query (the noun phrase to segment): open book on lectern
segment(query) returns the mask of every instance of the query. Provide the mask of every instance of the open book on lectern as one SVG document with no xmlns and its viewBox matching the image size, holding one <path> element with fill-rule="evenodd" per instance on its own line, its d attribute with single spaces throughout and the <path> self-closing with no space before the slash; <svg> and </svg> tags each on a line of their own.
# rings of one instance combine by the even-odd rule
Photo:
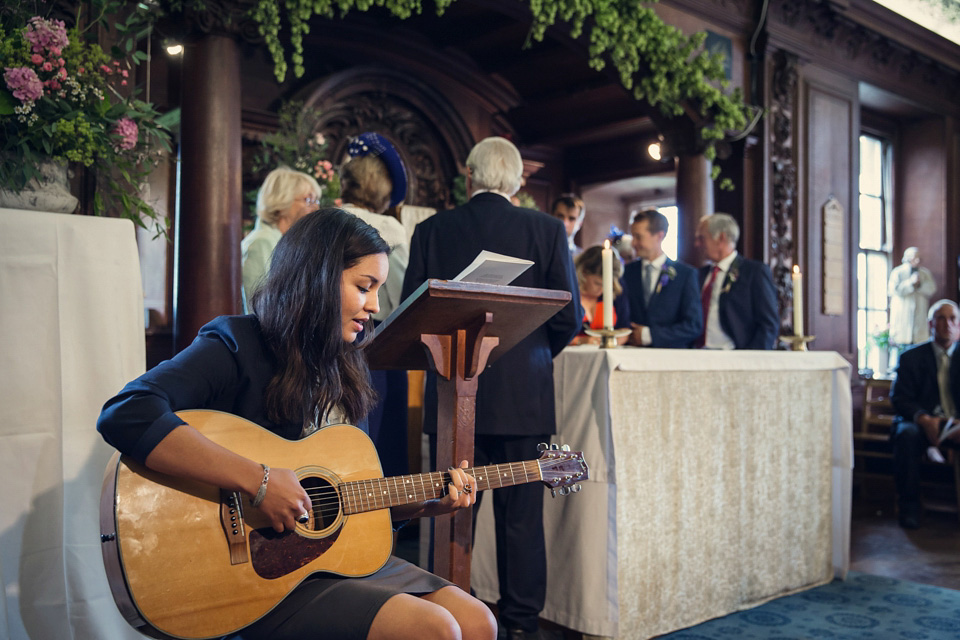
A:
<svg viewBox="0 0 960 640">
<path fill-rule="evenodd" d="M 532 261 L 483 250 L 478 255 L 472 263 L 453 279 L 453 281 L 495 285 L 507 285 L 534 264 Z"/>
</svg>

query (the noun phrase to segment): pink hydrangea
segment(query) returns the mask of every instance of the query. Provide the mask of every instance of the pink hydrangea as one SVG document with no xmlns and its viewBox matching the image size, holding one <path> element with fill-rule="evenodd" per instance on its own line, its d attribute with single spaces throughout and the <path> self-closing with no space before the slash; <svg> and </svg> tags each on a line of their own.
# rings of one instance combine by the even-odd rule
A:
<svg viewBox="0 0 960 640">
<path fill-rule="evenodd" d="M 24 31 L 24 39 L 31 44 L 33 53 L 42 53 L 49 50 L 55 56 L 59 56 L 62 49 L 66 47 L 69 42 L 64 22 L 59 20 L 48 20 L 35 16 L 29 20 L 28 24 Z"/>
<path fill-rule="evenodd" d="M 122 138 L 118 146 L 121 150 L 131 150 L 136 146 L 139 132 L 137 124 L 130 118 L 122 118 L 116 122 L 116 125 L 112 133 Z"/>
<path fill-rule="evenodd" d="M 15 68 L 6 68 L 4 75 L 4 79 L 8 88 L 16 98 L 24 102 L 33 102 L 37 100 L 42 96 L 43 90 L 43 84 L 40 80 L 35 71 L 27 67 L 17 67 Z"/>
</svg>

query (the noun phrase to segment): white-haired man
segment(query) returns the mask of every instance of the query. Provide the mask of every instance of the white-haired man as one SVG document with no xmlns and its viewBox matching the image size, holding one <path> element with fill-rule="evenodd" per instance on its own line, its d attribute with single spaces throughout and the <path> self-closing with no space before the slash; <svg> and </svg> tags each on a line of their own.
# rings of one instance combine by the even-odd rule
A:
<svg viewBox="0 0 960 640">
<path fill-rule="evenodd" d="M 572 302 L 494 363 L 479 376 L 476 403 L 475 465 L 515 462 L 535 457 L 537 443 L 547 441 L 556 430 L 552 360 L 577 333 L 582 320 L 577 283 L 564 227 L 558 219 L 538 211 L 513 206 L 509 198 L 520 188 L 523 166 L 519 150 L 509 141 L 498 136 L 481 140 L 467 156 L 467 190 L 472 198 L 463 206 L 434 215 L 417 225 L 411 241 L 410 259 L 405 276 L 402 297 L 406 298 L 428 278 L 453 279 L 482 249 L 533 261 L 533 265 L 512 283 L 518 286 L 569 291 Z M 546 598 L 546 560 L 542 517 L 543 487 L 535 483 L 501 489 L 493 493 L 500 591 L 498 615 L 509 640 L 540 638 L 538 619 Z M 423 428 L 431 437 L 432 450 L 436 443 L 437 399 L 435 383 L 427 379 Z"/>
<path fill-rule="evenodd" d="M 700 346 L 710 349 L 741 349 L 768 350 L 774 348 L 779 330 L 779 321 L 776 292 L 769 267 L 764 263 L 744 258 L 737 252 L 736 245 L 739 238 L 739 227 L 734 218 L 724 212 L 702 217 L 695 236 L 695 244 L 712 264 L 700 268 L 701 299 L 704 322 L 704 333 Z"/>
<path fill-rule="evenodd" d="M 928 315 L 928 325 L 933 338 L 909 349 L 901 355 L 891 393 L 891 399 L 897 414 L 892 433 L 894 469 L 898 498 L 899 522 L 903 528 L 913 529 L 918 527 L 921 513 L 919 469 L 922 458 L 925 454 L 937 461 L 942 460 L 942 455 L 937 447 L 946 444 L 957 446 L 960 434 L 945 437 L 945 428 L 951 418 L 960 420 L 960 358 L 957 354 L 957 342 L 960 337 L 960 309 L 956 303 L 943 298 L 931 306 Z"/>
</svg>

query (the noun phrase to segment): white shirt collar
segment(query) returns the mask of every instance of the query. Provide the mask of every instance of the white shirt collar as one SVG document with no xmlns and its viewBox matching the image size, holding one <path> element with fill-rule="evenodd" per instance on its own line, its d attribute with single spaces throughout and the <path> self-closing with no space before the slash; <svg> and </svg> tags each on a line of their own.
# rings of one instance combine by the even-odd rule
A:
<svg viewBox="0 0 960 640">
<path fill-rule="evenodd" d="M 736 258 L 738 253 L 735 249 L 733 252 L 715 264 L 724 273 L 728 272 L 732 263 Z"/>
<path fill-rule="evenodd" d="M 478 189 L 474 190 L 471 196 L 471 199 L 479 194 L 484 193 L 490 193 L 498 195 L 504 198 L 510 203 L 510 196 L 503 192 L 498 191 L 494 190 Z"/>
</svg>

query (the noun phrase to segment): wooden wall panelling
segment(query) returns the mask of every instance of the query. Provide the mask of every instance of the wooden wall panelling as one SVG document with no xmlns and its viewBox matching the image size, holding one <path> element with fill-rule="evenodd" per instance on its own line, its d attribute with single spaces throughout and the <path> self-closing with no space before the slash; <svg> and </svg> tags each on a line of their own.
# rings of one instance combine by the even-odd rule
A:
<svg viewBox="0 0 960 640">
<path fill-rule="evenodd" d="M 948 264 L 956 261 L 956 255 L 950 256 L 948 250 L 947 182 L 947 159 L 949 143 L 947 136 L 945 118 L 933 117 L 906 123 L 901 128 L 900 156 L 894 159 L 898 178 L 895 217 L 894 265 L 898 264 L 905 248 L 915 246 L 920 249 L 922 264 L 930 270 L 937 285 L 937 292 L 931 301 L 948 296 L 955 298 L 955 283 L 947 283 Z"/>
<path fill-rule="evenodd" d="M 807 300 L 805 324 L 807 334 L 817 336 L 813 346 L 816 350 L 836 350 L 852 362 L 856 352 L 855 323 L 856 241 L 858 225 L 857 198 L 859 110 L 857 87 L 854 81 L 809 64 L 802 69 L 803 146 L 801 156 L 804 169 L 801 228 L 802 240 L 799 263 L 804 273 L 804 287 Z M 843 294 L 843 307 L 847 312 L 836 317 L 823 314 L 823 206 L 834 197 L 846 213 L 843 263 L 848 266 Z"/>
</svg>

